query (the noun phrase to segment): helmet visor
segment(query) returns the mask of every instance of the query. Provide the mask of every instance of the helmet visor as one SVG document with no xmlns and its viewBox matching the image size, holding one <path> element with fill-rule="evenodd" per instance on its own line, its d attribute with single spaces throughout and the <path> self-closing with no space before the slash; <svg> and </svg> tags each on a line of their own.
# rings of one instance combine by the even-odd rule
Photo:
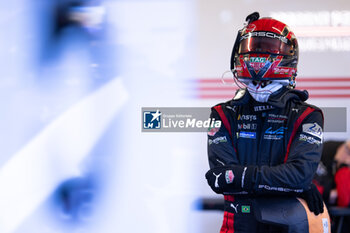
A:
<svg viewBox="0 0 350 233">
<path fill-rule="evenodd" d="M 289 40 L 282 36 L 269 32 L 255 32 L 253 33 L 249 33 L 242 36 L 238 51 L 239 54 L 246 53 L 254 52 L 259 53 L 267 53 L 285 55 L 294 55 L 295 48 Z"/>
</svg>

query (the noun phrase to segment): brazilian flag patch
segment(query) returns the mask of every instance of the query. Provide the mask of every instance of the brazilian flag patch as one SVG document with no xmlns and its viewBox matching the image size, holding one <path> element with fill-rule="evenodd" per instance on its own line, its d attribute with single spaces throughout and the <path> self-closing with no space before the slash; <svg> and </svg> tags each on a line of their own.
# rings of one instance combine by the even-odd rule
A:
<svg viewBox="0 0 350 233">
<path fill-rule="evenodd" d="M 244 205 L 242 205 L 242 213 L 250 213 L 250 206 Z"/>
</svg>

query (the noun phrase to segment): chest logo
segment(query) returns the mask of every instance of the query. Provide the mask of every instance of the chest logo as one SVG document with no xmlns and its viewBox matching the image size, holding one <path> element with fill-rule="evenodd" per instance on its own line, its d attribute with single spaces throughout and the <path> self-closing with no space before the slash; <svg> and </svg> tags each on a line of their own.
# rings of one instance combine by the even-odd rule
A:
<svg viewBox="0 0 350 233">
<path fill-rule="evenodd" d="M 241 120 L 252 121 L 257 120 L 257 116 L 255 115 L 246 115 L 242 114 L 244 115 L 239 114 L 237 120 Z"/>
<path fill-rule="evenodd" d="M 256 139 L 256 132 L 252 132 L 240 131 L 239 133 L 239 137 L 243 138 Z"/>
<path fill-rule="evenodd" d="M 279 140 L 283 138 L 284 137 L 284 133 L 287 128 L 288 127 L 279 127 L 278 129 L 274 130 L 273 131 L 272 127 L 268 127 L 270 128 L 266 129 L 264 136 L 264 139 L 271 140 Z"/>
</svg>

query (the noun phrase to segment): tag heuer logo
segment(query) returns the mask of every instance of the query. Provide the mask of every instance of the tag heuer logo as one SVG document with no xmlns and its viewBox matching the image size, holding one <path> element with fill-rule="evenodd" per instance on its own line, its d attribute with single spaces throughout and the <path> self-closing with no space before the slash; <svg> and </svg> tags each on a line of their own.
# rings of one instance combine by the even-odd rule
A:
<svg viewBox="0 0 350 233">
<path fill-rule="evenodd" d="M 264 57 L 251 57 L 250 60 L 250 62 L 265 63 L 266 62 L 266 58 Z"/>
<path fill-rule="evenodd" d="M 231 170 L 227 170 L 225 174 L 226 183 L 228 184 L 233 183 L 234 177 L 233 171 Z"/>
</svg>

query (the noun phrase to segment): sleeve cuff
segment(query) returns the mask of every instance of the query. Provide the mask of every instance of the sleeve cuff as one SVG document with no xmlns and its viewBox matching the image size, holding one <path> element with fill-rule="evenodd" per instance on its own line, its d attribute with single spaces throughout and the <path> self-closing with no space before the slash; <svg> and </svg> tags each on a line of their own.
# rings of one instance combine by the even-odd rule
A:
<svg viewBox="0 0 350 233">
<path fill-rule="evenodd" d="M 241 186 L 241 187 L 244 191 L 248 191 L 248 192 L 252 191 L 254 186 L 254 182 L 253 181 L 255 176 L 256 170 L 256 166 L 246 166 L 248 167 L 244 167 L 242 175 Z"/>
</svg>

